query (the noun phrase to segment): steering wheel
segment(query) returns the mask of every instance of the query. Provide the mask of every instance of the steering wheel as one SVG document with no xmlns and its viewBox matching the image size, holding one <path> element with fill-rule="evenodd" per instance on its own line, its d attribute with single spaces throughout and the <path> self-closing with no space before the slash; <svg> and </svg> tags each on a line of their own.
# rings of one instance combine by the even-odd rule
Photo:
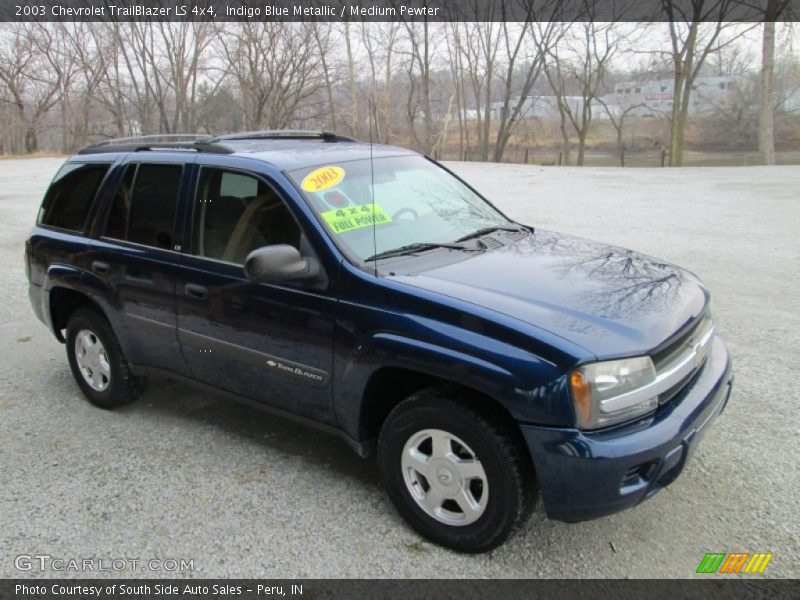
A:
<svg viewBox="0 0 800 600">
<path fill-rule="evenodd" d="M 410 207 L 406 207 L 399 210 L 395 212 L 392 216 L 392 221 L 401 220 L 408 221 L 412 221 L 418 218 L 419 216 L 416 210 Z M 400 217 L 405 214 L 411 215 L 411 218 L 401 219 Z"/>
</svg>

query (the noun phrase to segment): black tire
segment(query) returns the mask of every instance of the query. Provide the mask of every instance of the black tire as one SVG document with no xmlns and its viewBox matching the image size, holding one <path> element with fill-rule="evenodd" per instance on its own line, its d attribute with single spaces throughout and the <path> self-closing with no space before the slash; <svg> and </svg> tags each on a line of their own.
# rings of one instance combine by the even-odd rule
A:
<svg viewBox="0 0 800 600">
<path fill-rule="evenodd" d="M 129 403 L 137 399 L 145 390 L 147 382 L 146 378 L 134 376 L 110 325 L 104 316 L 91 309 L 81 308 L 72 313 L 68 321 L 66 332 L 66 351 L 72 374 L 81 390 L 91 404 L 101 408 L 109 409 Z M 81 331 L 89 331 L 102 345 L 110 372 L 105 389 L 101 390 L 94 389 L 88 382 L 81 371 L 76 354 L 76 338 Z"/>
<path fill-rule="evenodd" d="M 434 542 L 458 551 L 469 553 L 486 552 L 500 545 L 525 522 L 533 507 L 536 495 L 535 476 L 531 461 L 514 425 L 507 417 L 485 407 L 486 403 L 463 389 L 446 387 L 433 387 L 416 392 L 400 403 L 387 417 L 382 427 L 379 443 L 380 470 L 387 493 L 401 515 L 417 532 Z M 463 441 L 482 467 L 488 484 L 487 500 L 482 513 L 474 522 L 455 525 L 442 522 L 425 510 L 412 495 L 402 463 L 402 457 L 406 444 L 424 435 L 424 430 L 441 430 Z M 423 477 L 415 489 L 423 488 L 428 480 Z M 457 485 L 444 473 L 448 485 Z M 435 455 L 431 452 L 427 464 Z M 482 487 L 478 487 L 478 494 L 482 495 Z"/>
</svg>

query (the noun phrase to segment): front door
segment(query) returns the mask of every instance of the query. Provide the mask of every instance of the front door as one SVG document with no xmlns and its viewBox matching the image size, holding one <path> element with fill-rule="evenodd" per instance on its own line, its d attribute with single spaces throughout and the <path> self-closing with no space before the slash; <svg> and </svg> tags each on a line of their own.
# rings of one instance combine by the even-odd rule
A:
<svg viewBox="0 0 800 600">
<path fill-rule="evenodd" d="M 332 423 L 331 388 L 332 337 L 336 300 L 330 285 L 276 284 L 253 283 L 245 277 L 242 265 L 247 254 L 256 248 L 272 244 L 291 244 L 307 255 L 314 252 L 292 213 L 276 189 L 260 176 L 236 170 L 202 166 L 199 172 L 191 218 L 192 242 L 183 255 L 177 283 L 178 336 L 185 359 L 195 378 L 208 384 L 323 422 Z"/>
</svg>

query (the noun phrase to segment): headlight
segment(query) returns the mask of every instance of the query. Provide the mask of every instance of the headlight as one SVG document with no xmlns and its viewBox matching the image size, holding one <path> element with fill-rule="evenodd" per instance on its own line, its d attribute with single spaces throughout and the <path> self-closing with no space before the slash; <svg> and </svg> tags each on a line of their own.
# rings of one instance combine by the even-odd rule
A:
<svg viewBox="0 0 800 600">
<path fill-rule="evenodd" d="M 653 411 L 658 407 L 658 396 L 646 397 L 634 392 L 653 383 L 656 377 L 655 367 L 649 356 L 631 358 L 586 364 L 574 370 L 570 376 L 570 382 L 577 420 L 577 426 L 582 429 L 595 429 L 630 420 Z"/>
</svg>

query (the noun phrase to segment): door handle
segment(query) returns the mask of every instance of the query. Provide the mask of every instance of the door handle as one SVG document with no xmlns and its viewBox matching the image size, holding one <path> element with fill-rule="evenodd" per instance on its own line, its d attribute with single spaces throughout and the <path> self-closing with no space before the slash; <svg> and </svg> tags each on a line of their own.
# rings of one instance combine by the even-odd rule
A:
<svg viewBox="0 0 800 600">
<path fill-rule="evenodd" d="M 199 299 L 203 299 L 207 298 L 208 294 L 208 290 L 206 287 L 196 284 L 189 283 L 185 285 L 184 289 L 186 294 L 191 297 Z"/>
<path fill-rule="evenodd" d="M 100 274 L 106 274 L 110 272 L 110 266 L 108 263 L 101 261 L 94 261 L 91 265 L 92 270 Z"/>
</svg>

